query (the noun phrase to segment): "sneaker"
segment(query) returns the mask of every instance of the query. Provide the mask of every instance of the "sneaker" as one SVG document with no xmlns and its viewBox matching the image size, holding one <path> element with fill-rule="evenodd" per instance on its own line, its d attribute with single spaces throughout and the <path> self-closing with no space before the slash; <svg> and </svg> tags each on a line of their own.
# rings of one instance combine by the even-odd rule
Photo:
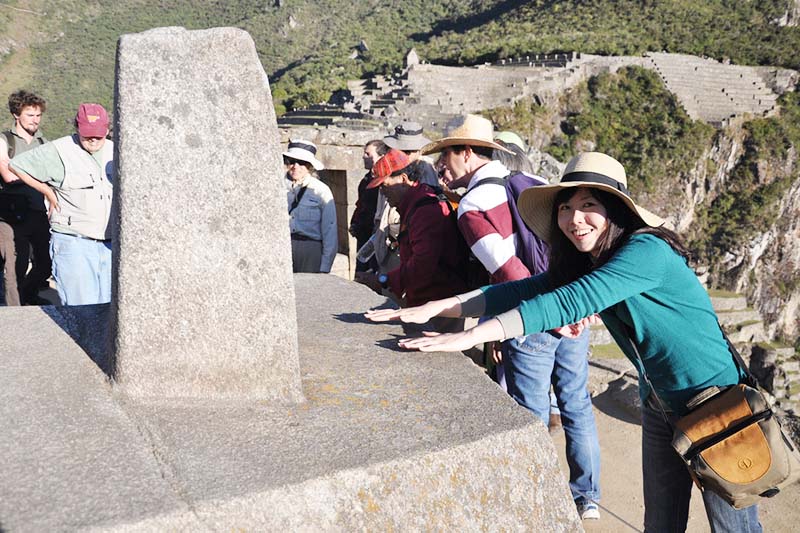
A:
<svg viewBox="0 0 800 533">
<path fill-rule="evenodd" d="M 577 510 L 579 515 L 582 520 L 596 520 L 600 518 L 599 508 L 597 504 L 590 501 L 582 500 L 576 502 Z"/>
</svg>

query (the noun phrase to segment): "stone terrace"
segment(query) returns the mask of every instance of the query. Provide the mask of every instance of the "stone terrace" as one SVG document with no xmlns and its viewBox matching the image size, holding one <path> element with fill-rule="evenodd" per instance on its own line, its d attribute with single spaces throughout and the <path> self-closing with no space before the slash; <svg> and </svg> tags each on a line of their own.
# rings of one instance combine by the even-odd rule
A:
<svg viewBox="0 0 800 533">
<path fill-rule="evenodd" d="M 661 53 L 650 53 L 644 56 L 599 56 L 573 53 L 566 54 L 536 54 L 500 60 L 496 63 L 467 67 L 456 67 L 418 63 L 409 64 L 407 68 L 393 76 L 381 76 L 348 82 L 348 89 L 341 95 L 343 104 L 338 113 L 333 108 L 326 108 L 324 117 L 314 109 L 288 113 L 279 119 L 279 126 L 286 127 L 305 125 L 321 127 L 347 124 L 347 119 L 359 114 L 355 129 L 367 129 L 371 126 L 389 127 L 405 119 L 421 122 L 430 133 L 440 133 L 454 116 L 468 112 L 476 112 L 494 107 L 511 105 L 521 98 L 529 97 L 541 104 L 552 103 L 563 93 L 589 77 L 605 72 L 613 72 L 625 66 L 636 65 L 656 71 L 692 118 L 721 127 L 733 118 L 747 115 L 764 116 L 774 112 L 778 95 L 794 85 L 798 77 L 796 72 L 780 68 L 731 65 L 690 55 Z"/>
<path fill-rule="evenodd" d="M 756 67 L 723 64 L 714 60 L 683 54 L 651 53 L 647 55 L 650 65 L 647 65 L 658 73 L 669 90 L 676 95 L 687 112 L 694 119 L 717 125 L 723 124 L 730 119 L 741 115 L 767 116 L 775 111 L 777 96 L 765 83 Z"/>
</svg>

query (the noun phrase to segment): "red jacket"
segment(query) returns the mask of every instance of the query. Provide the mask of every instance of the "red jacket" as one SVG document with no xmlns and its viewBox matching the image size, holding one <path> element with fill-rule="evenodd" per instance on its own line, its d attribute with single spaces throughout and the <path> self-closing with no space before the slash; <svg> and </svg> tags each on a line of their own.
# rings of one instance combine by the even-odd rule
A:
<svg viewBox="0 0 800 533">
<path fill-rule="evenodd" d="M 398 237 L 401 265 L 388 273 L 388 284 L 391 291 L 400 296 L 405 295 L 407 306 L 414 306 L 462 293 L 468 290 L 465 280 L 467 255 L 468 251 L 460 235 L 455 218 L 450 216 L 450 208 L 446 202 L 438 201 L 435 191 L 426 184 L 418 184 L 407 192 L 398 208 L 401 220 L 400 233 Z"/>
</svg>

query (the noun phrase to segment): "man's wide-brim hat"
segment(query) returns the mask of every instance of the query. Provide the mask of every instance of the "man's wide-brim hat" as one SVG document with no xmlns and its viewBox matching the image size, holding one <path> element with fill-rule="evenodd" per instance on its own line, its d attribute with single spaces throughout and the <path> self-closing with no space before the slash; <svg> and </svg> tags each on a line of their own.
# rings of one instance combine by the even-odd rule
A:
<svg viewBox="0 0 800 533">
<path fill-rule="evenodd" d="M 568 163 L 558 184 L 537 186 L 526 189 L 519 195 L 518 208 L 523 219 L 533 232 L 548 243 L 552 242 L 553 232 L 558 230 L 553 223 L 553 204 L 558 193 L 563 189 L 570 188 L 586 187 L 605 191 L 616 196 L 648 226 L 659 227 L 665 223 L 664 219 L 639 206 L 631 199 L 627 186 L 626 174 L 623 165 L 613 158 L 605 154 L 596 152 L 586 152 L 573 157 Z"/>
<path fill-rule="evenodd" d="M 392 148 L 403 151 L 418 151 L 430 143 L 431 141 L 423 135 L 423 129 L 418 123 L 412 122 L 403 122 L 395 127 L 394 134 L 383 137 L 383 143 Z"/>
<path fill-rule="evenodd" d="M 306 140 L 298 139 L 296 140 L 290 140 L 287 151 L 281 153 L 284 157 L 305 162 L 311 164 L 315 170 L 319 171 L 324 169 L 324 165 L 316 158 L 317 148 L 314 144 Z"/>
<path fill-rule="evenodd" d="M 428 154 L 440 152 L 444 148 L 450 146 L 468 145 L 469 146 L 481 146 L 508 152 L 510 151 L 494 141 L 494 129 L 491 121 L 483 117 L 471 114 L 468 114 L 457 118 L 450 122 L 447 127 L 445 137 L 429 144 L 422 149 L 422 154 Z"/>
</svg>

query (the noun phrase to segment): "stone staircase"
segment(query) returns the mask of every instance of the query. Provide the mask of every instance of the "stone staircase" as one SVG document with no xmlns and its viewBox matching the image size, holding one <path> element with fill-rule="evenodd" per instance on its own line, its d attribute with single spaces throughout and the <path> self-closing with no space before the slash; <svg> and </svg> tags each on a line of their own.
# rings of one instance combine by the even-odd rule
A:
<svg viewBox="0 0 800 533">
<path fill-rule="evenodd" d="M 651 64 L 651 68 L 659 74 L 668 89 L 676 95 L 690 117 L 696 120 L 701 120 L 717 125 L 722 125 L 731 119 L 742 115 L 767 116 L 775 110 L 777 96 L 765 83 L 755 67 L 750 67 L 724 64 L 714 60 L 685 54 L 649 53 L 645 55 Z"/>
<path fill-rule="evenodd" d="M 357 111 L 349 111 L 341 107 L 327 104 L 314 105 L 307 108 L 286 113 L 277 119 L 278 127 L 285 127 L 309 126 L 318 127 L 336 126 L 353 130 L 372 130 L 382 127 L 381 121 L 376 120 L 374 116 Z"/>
<path fill-rule="evenodd" d="M 649 53 L 644 56 L 596 56 L 572 52 L 567 54 L 532 54 L 469 67 L 456 67 L 414 62 L 396 74 L 349 81 L 346 89 L 337 93 L 329 104 L 290 112 L 278 119 L 279 126 L 351 127 L 355 129 L 389 129 L 405 119 L 420 123 L 434 137 L 443 133 L 446 126 L 456 116 L 502 106 L 510 106 L 522 99 L 529 98 L 541 105 L 553 105 L 561 95 L 592 75 L 614 71 L 633 64 L 655 71 L 691 117 L 721 127 L 740 116 L 768 116 L 776 111 L 777 94 L 792 85 L 792 71 L 764 72 L 763 68 L 724 64 L 714 60 L 683 54 Z"/>
</svg>

